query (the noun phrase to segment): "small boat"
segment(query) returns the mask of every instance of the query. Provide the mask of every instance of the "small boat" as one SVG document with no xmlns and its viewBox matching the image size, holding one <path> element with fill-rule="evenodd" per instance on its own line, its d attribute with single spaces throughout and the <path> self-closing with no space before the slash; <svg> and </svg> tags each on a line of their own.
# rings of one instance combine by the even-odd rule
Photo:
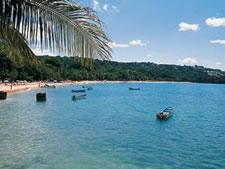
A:
<svg viewBox="0 0 225 169">
<path fill-rule="evenodd" d="M 55 89 L 57 87 L 54 85 L 45 84 L 44 86 L 41 86 L 41 88 L 50 88 Z"/>
<path fill-rule="evenodd" d="M 159 119 L 166 120 L 170 118 L 171 116 L 172 118 L 173 112 L 173 108 L 171 107 L 169 107 L 167 108 L 161 112 L 156 114 L 156 118 Z"/>
<path fill-rule="evenodd" d="M 73 93 L 83 93 L 87 91 L 85 89 L 81 89 L 79 90 L 72 90 Z"/>
<path fill-rule="evenodd" d="M 140 88 L 131 88 L 130 86 L 129 90 L 140 90 Z"/>
<path fill-rule="evenodd" d="M 87 91 L 88 89 L 89 91 L 94 89 L 90 86 L 91 87 L 87 87 Z"/>
<path fill-rule="evenodd" d="M 72 96 L 72 100 L 77 101 L 78 100 L 85 99 L 86 98 L 86 94 L 77 96 L 76 95 Z"/>
<path fill-rule="evenodd" d="M 88 90 L 92 90 L 94 89 L 90 86 L 82 86 L 83 88 Z"/>
</svg>

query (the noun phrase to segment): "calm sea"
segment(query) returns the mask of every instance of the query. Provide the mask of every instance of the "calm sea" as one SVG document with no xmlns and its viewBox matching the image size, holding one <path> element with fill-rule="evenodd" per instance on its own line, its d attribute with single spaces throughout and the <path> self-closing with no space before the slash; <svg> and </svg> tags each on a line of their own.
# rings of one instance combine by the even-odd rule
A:
<svg viewBox="0 0 225 169">
<path fill-rule="evenodd" d="M 87 91 L 87 99 L 75 102 L 71 98 L 72 96 L 71 89 L 80 89 L 82 86 L 72 86 L 58 87 L 56 90 L 52 89 L 33 90 L 29 92 L 16 94 L 9 97 L 7 101 L 0 101 L 0 169 L 189 169 L 220 169 L 225 168 L 225 85 L 199 84 L 183 84 L 158 83 L 154 84 L 93 84 L 94 91 Z M 155 114 L 168 106 L 174 107 L 174 116 L 170 119 L 166 121 L 156 121 Z M 40 91 L 47 92 L 48 99 L 46 103 L 37 103 L 35 100 L 35 94 Z M 141 91 L 129 91 L 127 87 L 140 87 Z"/>
</svg>

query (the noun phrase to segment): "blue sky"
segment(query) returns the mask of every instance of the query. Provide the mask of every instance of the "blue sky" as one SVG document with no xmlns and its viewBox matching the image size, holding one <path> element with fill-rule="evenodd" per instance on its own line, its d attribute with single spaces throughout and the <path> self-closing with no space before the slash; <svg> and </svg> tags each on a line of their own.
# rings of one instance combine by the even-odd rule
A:
<svg viewBox="0 0 225 169">
<path fill-rule="evenodd" d="M 81 2 L 85 5 L 91 6 L 97 11 L 100 18 L 104 23 L 104 28 L 114 42 L 112 45 L 114 51 L 112 60 L 124 62 L 129 62 L 133 61 L 142 62 L 150 62 L 172 64 L 195 64 L 215 68 L 225 69 L 225 0 L 138 0 L 87 0 Z"/>
</svg>

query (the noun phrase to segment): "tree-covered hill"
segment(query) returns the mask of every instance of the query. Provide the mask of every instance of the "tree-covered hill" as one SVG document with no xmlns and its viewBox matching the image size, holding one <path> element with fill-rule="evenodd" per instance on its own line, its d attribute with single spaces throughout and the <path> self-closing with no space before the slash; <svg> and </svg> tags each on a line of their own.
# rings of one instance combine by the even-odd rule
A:
<svg viewBox="0 0 225 169">
<path fill-rule="evenodd" d="M 220 70 L 213 69 L 207 68 L 200 66 L 194 66 L 162 65 L 151 63 L 121 63 L 117 62 L 107 61 L 94 60 L 90 67 L 85 67 L 80 64 L 82 62 L 85 64 L 85 61 L 82 61 L 78 58 L 74 58 L 70 57 L 54 57 L 44 56 L 40 57 L 41 64 L 37 66 L 32 65 L 28 65 L 18 66 L 14 64 L 5 57 L 1 56 L 0 59 L 0 79 L 5 80 L 3 79 L 20 80 L 34 81 L 45 80 L 108 80 L 129 81 L 127 80 L 146 81 L 148 80 L 153 81 L 176 81 L 187 82 L 214 83 L 225 83 L 225 72 Z"/>
</svg>

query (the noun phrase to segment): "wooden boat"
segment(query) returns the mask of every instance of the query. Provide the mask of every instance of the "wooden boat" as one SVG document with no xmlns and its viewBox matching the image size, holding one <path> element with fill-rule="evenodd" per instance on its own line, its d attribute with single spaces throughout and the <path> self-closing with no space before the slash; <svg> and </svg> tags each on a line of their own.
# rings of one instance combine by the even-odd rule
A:
<svg viewBox="0 0 225 169">
<path fill-rule="evenodd" d="M 87 91 L 88 89 L 89 91 L 94 89 L 90 86 L 91 87 L 87 87 Z"/>
<path fill-rule="evenodd" d="M 83 93 L 87 91 L 85 89 L 81 89 L 79 90 L 72 90 L 73 93 Z"/>
<path fill-rule="evenodd" d="M 88 90 L 92 90 L 94 89 L 90 86 L 82 86 L 83 88 Z"/>
<path fill-rule="evenodd" d="M 86 98 L 86 94 L 77 96 L 76 95 L 72 96 L 72 100 L 77 101 L 78 100 L 85 99 Z"/>
<path fill-rule="evenodd" d="M 166 120 L 170 118 L 171 116 L 172 118 L 173 112 L 173 108 L 171 107 L 169 107 L 167 108 L 161 112 L 156 114 L 156 118 L 159 119 Z"/>
<path fill-rule="evenodd" d="M 131 88 L 130 86 L 129 90 L 140 90 L 140 88 Z"/>
</svg>

